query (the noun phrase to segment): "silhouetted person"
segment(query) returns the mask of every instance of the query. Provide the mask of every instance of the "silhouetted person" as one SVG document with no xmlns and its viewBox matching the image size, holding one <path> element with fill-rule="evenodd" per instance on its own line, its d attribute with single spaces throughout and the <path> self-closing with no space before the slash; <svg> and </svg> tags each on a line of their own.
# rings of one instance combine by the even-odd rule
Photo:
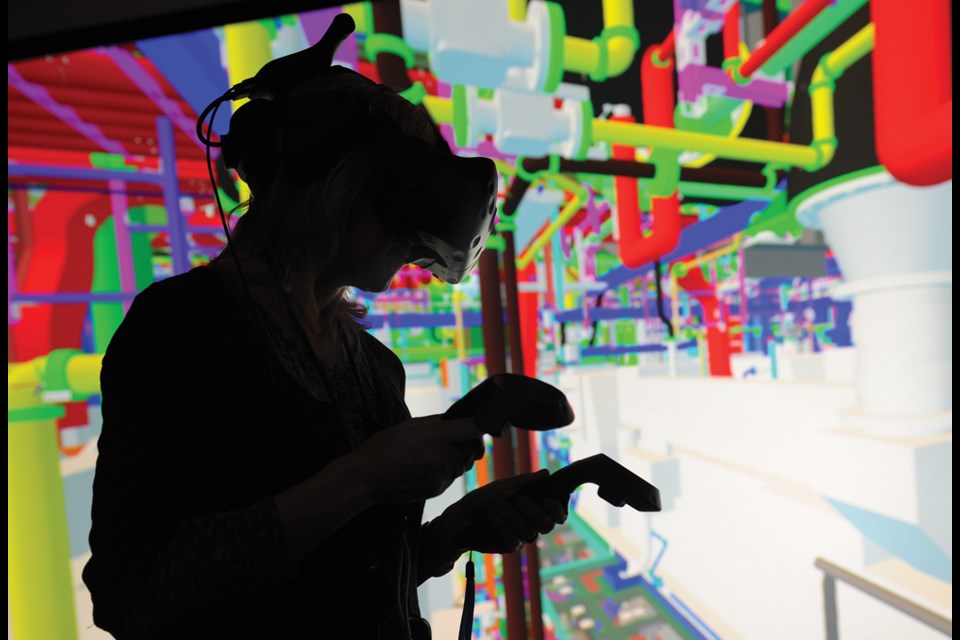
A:
<svg viewBox="0 0 960 640">
<path fill-rule="evenodd" d="M 281 161 L 269 179 L 257 185 L 232 238 L 250 294 L 248 298 L 229 249 L 207 265 L 153 284 L 137 296 L 105 353 L 101 377 L 103 426 L 94 486 L 90 560 L 82 575 L 93 597 L 95 624 L 119 638 L 389 638 L 422 637 L 416 586 L 451 570 L 461 552 L 451 541 L 470 522 L 487 521 L 500 533 L 501 542 L 483 552 L 511 553 L 566 518 L 566 504 L 506 499 L 518 486 L 532 481 L 532 474 L 499 481 L 472 492 L 430 523 L 421 524 L 424 501 L 440 494 L 484 453 L 482 435 L 470 419 L 441 421 L 438 415 L 412 419 L 404 401 L 405 373 L 399 358 L 360 325 L 365 309 L 348 297 L 349 286 L 372 292 L 385 291 L 406 260 L 409 240 L 384 225 L 390 196 L 379 182 L 374 147 L 360 135 L 322 170 L 298 158 Z M 302 90 L 360 92 L 405 131 L 433 145 L 444 144 L 425 111 L 355 73 L 345 71 Z"/>
</svg>

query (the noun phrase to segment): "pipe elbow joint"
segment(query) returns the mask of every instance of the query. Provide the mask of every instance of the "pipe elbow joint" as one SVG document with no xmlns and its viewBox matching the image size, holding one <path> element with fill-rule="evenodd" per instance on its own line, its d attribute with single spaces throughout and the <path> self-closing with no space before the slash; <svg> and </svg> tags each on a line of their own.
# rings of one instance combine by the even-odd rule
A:
<svg viewBox="0 0 960 640">
<path fill-rule="evenodd" d="M 810 167 L 804 167 L 809 172 L 818 171 L 826 166 L 832 161 L 838 145 L 838 141 L 836 137 L 830 137 L 817 139 L 811 142 L 811 149 L 815 152 L 816 157 L 813 163 Z"/>
</svg>

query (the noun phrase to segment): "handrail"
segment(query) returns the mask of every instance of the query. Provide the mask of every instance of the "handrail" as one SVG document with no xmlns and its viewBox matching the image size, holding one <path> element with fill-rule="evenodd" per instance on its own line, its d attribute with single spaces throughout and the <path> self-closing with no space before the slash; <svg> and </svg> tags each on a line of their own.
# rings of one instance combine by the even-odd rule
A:
<svg viewBox="0 0 960 640">
<path fill-rule="evenodd" d="M 871 596 L 918 621 L 952 637 L 952 621 L 869 580 L 822 558 L 817 558 L 813 564 L 824 573 L 824 593 L 827 640 L 838 640 L 836 596 L 835 581 L 841 580 L 866 594 Z"/>
</svg>

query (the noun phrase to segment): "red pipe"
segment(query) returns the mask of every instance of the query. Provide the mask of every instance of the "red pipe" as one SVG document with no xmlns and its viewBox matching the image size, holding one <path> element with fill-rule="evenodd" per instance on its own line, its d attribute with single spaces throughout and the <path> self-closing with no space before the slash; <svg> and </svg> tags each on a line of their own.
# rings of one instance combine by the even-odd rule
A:
<svg viewBox="0 0 960 640">
<path fill-rule="evenodd" d="M 740 6 L 739 2 L 735 2 L 728 11 L 725 17 L 723 28 L 723 46 L 725 59 L 735 58 L 739 56 L 740 30 Z"/>
<path fill-rule="evenodd" d="M 740 69 L 741 75 L 746 78 L 751 76 L 755 72 L 804 28 L 810 24 L 824 9 L 833 4 L 833 0 L 807 0 L 784 20 L 778 27 L 768 34 L 764 41 L 749 57 Z"/>
<path fill-rule="evenodd" d="M 518 290 L 518 302 L 520 317 L 521 340 L 523 357 L 523 370 L 519 372 L 531 377 L 536 377 L 537 373 L 536 365 L 538 353 L 537 342 L 539 331 L 539 315 L 538 292 Z M 518 283 L 534 283 L 536 279 L 536 263 L 532 261 L 522 270 L 518 271 L 517 276 Z"/>
<path fill-rule="evenodd" d="M 487 376 L 506 373 L 506 363 L 498 252 L 486 248 L 481 255 L 479 266 L 482 320 L 482 328 Z M 527 640 L 527 630 L 522 568 L 519 553 L 502 554 L 502 579 L 508 636 L 512 640 Z M 511 437 L 494 438 L 494 471 L 496 479 L 510 478 L 516 474 Z"/>
<path fill-rule="evenodd" d="M 504 231 L 502 235 L 505 247 L 503 254 L 503 272 L 511 369 L 512 373 L 525 373 L 525 364 L 518 285 L 518 274 L 516 268 L 515 241 L 513 231 Z M 530 640 L 544 640 L 542 612 L 539 548 L 534 544 L 526 544 L 523 551 L 526 562 L 524 574 L 526 578 L 527 590 L 527 600 L 530 612 Z M 516 449 L 515 470 L 517 474 L 528 473 L 532 471 L 533 448 L 530 439 L 524 432 L 517 432 L 516 437 Z"/>
<path fill-rule="evenodd" d="M 728 328 L 720 325 L 719 304 L 712 284 L 707 281 L 699 266 L 689 270 L 685 276 L 677 279 L 679 285 L 690 292 L 697 299 L 704 311 L 703 323 L 706 328 L 706 336 L 708 356 L 708 367 L 711 376 L 732 376 L 730 364 L 730 345 Z"/>
<path fill-rule="evenodd" d="M 653 222 L 650 235 L 645 237 L 641 225 L 639 205 L 638 180 L 626 177 L 614 177 L 620 240 L 619 251 L 621 259 L 626 266 L 636 268 L 657 259 L 675 248 L 680 234 L 679 197 L 677 191 L 667 197 L 652 197 Z M 641 81 L 643 88 L 643 107 L 646 124 L 674 128 L 675 93 L 673 81 L 674 65 L 672 58 L 664 62 L 654 63 L 653 52 L 664 49 L 662 44 L 660 48 L 650 47 L 644 56 L 641 66 Z M 635 148 L 627 145 L 612 145 L 613 159 L 635 161 Z M 615 116 L 610 119 L 630 122 L 634 121 L 633 116 Z"/>
<path fill-rule="evenodd" d="M 665 62 L 672 61 L 675 55 L 675 38 L 673 30 L 671 30 L 659 47 L 655 47 L 658 53 L 658 57 L 661 62 Z"/>
<path fill-rule="evenodd" d="M 873 54 L 874 101 L 877 155 L 880 162 L 895 177 L 902 182 L 917 186 L 933 185 L 952 179 L 952 37 L 951 4 L 948 0 L 925 0 L 913 2 L 898 0 L 870 0 L 871 15 L 875 28 L 875 44 Z"/>
</svg>

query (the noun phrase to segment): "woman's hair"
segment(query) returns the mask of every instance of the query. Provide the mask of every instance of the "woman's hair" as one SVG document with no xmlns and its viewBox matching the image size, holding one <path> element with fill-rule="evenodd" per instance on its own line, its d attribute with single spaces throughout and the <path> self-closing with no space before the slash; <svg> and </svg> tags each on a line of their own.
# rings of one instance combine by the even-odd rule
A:
<svg viewBox="0 0 960 640">
<path fill-rule="evenodd" d="M 240 209 L 246 209 L 232 233 L 232 243 L 240 258 L 264 252 L 297 313 L 306 321 L 317 319 L 319 312 L 317 285 L 336 262 L 348 229 L 350 213 L 358 195 L 376 173 L 380 160 L 373 142 L 359 134 L 357 141 L 346 148 L 332 151 L 343 153 L 341 158 L 318 163 L 328 168 L 313 171 L 304 158 L 282 158 L 271 179 L 259 185 Z M 358 92 L 370 101 L 371 108 L 382 112 L 392 119 L 405 134 L 416 136 L 432 144 L 442 144 L 439 132 L 423 107 L 413 105 L 393 91 L 351 71 L 322 78 L 322 85 L 314 84 L 297 90 L 297 94 L 315 96 L 317 101 L 342 99 L 335 94 Z M 336 313 L 339 318 L 357 321 L 367 315 L 363 303 L 349 300 L 347 287 L 341 287 L 337 294 L 338 306 Z M 226 248 L 215 260 L 231 259 Z"/>
</svg>

